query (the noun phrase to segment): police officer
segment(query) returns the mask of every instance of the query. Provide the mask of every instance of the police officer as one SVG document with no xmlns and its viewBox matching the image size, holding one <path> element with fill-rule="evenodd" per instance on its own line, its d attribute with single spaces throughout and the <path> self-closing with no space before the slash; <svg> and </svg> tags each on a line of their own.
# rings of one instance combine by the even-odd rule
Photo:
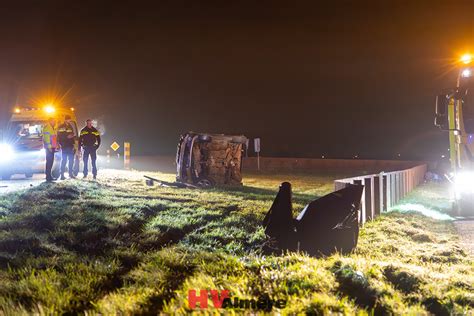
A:
<svg viewBox="0 0 474 316">
<path fill-rule="evenodd" d="M 92 166 L 92 172 L 94 180 L 97 176 L 96 157 L 97 159 L 96 152 L 100 145 L 101 141 L 100 134 L 96 128 L 92 126 L 92 120 L 87 118 L 86 122 L 86 126 L 81 130 L 79 143 L 81 148 L 83 148 L 83 157 L 84 167 L 83 171 L 84 175 L 84 178 L 86 178 L 88 174 L 88 161 L 90 155 Z"/>
<path fill-rule="evenodd" d="M 48 119 L 48 121 L 43 127 L 42 134 L 44 147 L 46 155 L 46 166 L 45 171 L 46 177 L 46 181 L 50 182 L 56 180 L 52 175 L 52 169 L 54 162 L 54 155 L 57 149 L 58 145 L 57 140 L 57 136 L 56 123 L 55 118 L 52 117 Z"/>
<path fill-rule="evenodd" d="M 61 165 L 61 181 L 66 179 L 64 175 L 66 166 L 68 163 L 68 168 L 69 178 L 75 178 L 73 172 L 73 168 L 75 149 L 74 150 L 75 141 L 75 137 L 74 130 L 71 124 L 71 118 L 69 115 L 65 115 L 65 121 L 58 128 L 58 141 L 61 147 L 62 156 Z"/>
</svg>

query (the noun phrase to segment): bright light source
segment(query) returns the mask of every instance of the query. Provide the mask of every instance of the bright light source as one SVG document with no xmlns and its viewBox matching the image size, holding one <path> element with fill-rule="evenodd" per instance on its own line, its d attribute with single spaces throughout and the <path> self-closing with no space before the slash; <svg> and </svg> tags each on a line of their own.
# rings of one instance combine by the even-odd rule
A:
<svg viewBox="0 0 474 316">
<path fill-rule="evenodd" d="M 467 53 L 462 56 L 460 60 L 465 64 L 467 64 L 471 63 L 473 57 L 472 55 Z"/>
<path fill-rule="evenodd" d="M 48 106 L 45 106 L 44 110 L 48 113 L 54 113 L 55 111 L 55 110 L 54 106 L 50 105 L 46 105 Z"/>
<path fill-rule="evenodd" d="M 16 107 L 14 110 L 14 113 L 18 113 L 17 114 L 21 112 L 20 108 Z"/>
<path fill-rule="evenodd" d="M 455 189 L 455 193 L 458 195 L 462 193 L 474 193 L 474 173 L 472 172 L 460 172 L 455 175 L 454 181 Z"/>
<path fill-rule="evenodd" d="M 0 161 L 2 161 L 2 162 L 11 160 L 13 158 L 14 152 L 12 146 L 8 144 L 2 143 L 0 143 Z"/>
<path fill-rule="evenodd" d="M 73 107 L 70 108 L 71 111 L 75 111 L 75 108 Z"/>
<path fill-rule="evenodd" d="M 461 74 L 462 74 L 462 77 L 467 78 L 471 76 L 472 74 L 471 70 L 469 69 L 464 69 Z"/>
</svg>

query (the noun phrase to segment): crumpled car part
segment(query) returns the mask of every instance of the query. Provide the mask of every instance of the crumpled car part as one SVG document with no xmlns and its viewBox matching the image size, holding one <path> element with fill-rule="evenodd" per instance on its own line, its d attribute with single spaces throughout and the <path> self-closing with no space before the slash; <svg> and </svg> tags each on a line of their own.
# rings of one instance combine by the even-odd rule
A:
<svg viewBox="0 0 474 316">
<path fill-rule="evenodd" d="M 263 222 L 265 233 L 272 239 L 271 247 L 273 251 L 278 250 L 303 251 L 313 256 L 329 255 L 335 252 L 347 253 L 352 251 L 357 245 L 359 230 L 358 212 L 364 186 L 350 184 L 345 188 L 331 193 L 309 203 L 294 220 L 292 214 L 292 202 L 291 183 L 283 182 L 275 199 Z"/>
</svg>

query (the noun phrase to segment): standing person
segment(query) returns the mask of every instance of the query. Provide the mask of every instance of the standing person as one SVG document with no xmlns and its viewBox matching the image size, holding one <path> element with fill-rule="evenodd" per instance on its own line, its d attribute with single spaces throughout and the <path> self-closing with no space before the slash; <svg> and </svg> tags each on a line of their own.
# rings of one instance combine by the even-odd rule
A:
<svg viewBox="0 0 474 316">
<path fill-rule="evenodd" d="M 88 174 L 88 161 L 90 155 L 92 166 L 92 172 L 94 180 L 97 176 L 96 157 L 96 152 L 100 145 L 101 141 L 100 134 L 96 128 L 92 126 L 92 120 L 87 118 L 86 122 L 86 126 L 81 130 L 79 143 L 81 148 L 83 148 L 83 157 L 84 167 L 83 171 L 84 175 L 84 178 L 86 178 Z"/>
<path fill-rule="evenodd" d="M 46 168 L 45 166 L 46 181 L 50 182 L 56 179 L 52 175 L 52 169 L 54 162 L 54 155 L 58 147 L 57 138 L 56 122 L 55 118 L 52 117 L 48 119 L 48 121 L 43 127 L 42 134 L 44 147 L 46 155 Z"/>
<path fill-rule="evenodd" d="M 61 165 L 61 181 L 66 179 L 64 175 L 66 166 L 68 163 L 68 170 L 69 178 L 74 179 L 73 168 L 75 150 L 74 148 L 75 140 L 75 136 L 71 121 L 71 117 L 69 115 L 65 115 L 65 121 L 59 126 L 58 131 L 58 141 L 61 147 L 62 156 Z"/>
</svg>

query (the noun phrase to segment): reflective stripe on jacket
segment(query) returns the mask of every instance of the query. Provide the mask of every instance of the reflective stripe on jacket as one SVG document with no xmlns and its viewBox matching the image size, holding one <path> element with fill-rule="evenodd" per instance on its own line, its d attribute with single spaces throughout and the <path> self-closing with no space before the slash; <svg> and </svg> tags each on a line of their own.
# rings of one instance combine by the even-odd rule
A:
<svg viewBox="0 0 474 316">
<path fill-rule="evenodd" d="M 67 137 L 70 136 L 75 136 L 74 134 L 74 130 L 70 124 L 66 122 L 59 126 L 57 133 L 58 135 L 58 141 L 62 148 L 73 148 L 75 144 L 75 139 L 74 137 L 70 138 Z"/>
<path fill-rule="evenodd" d="M 56 128 L 49 123 L 47 123 L 47 124 L 43 126 L 42 134 L 43 138 L 44 147 L 48 149 L 58 148 L 57 147 L 57 132 Z"/>
<path fill-rule="evenodd" d="M 101 143 L 101 139 L 100 134 L 97 129 L 93 127 L 89 128 L 86 126 L 81 130 L 80 135 L 80 145 L 83 147 L 94 147 L 98 148 L 99 147 Z"/>
</svg>

